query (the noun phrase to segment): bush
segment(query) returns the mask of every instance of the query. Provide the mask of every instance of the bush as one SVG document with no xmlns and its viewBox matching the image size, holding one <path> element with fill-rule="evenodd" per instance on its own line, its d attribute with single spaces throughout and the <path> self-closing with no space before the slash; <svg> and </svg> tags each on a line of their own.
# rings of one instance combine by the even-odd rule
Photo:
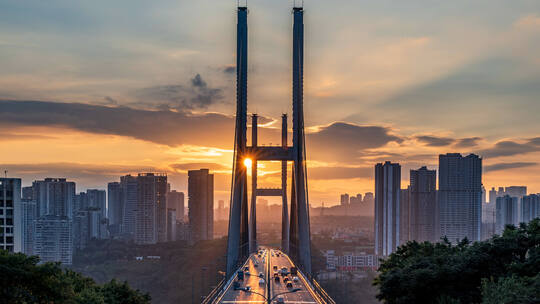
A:
<svg viewBox="0 0 540 304">
<path fill-rule="evenodd" d="M 60 267 L 60 263 L 46 263 L 38 265 L 39 260 L 38 256 L 27 256 L 21 253 L 10 253 L 0 249 L 0 297 L 4 303 L 67 303 L 118 304 L 122 303 L 129 304 L 143 304 L 150 303 L 150 296 L 130 288 L 125 282 L 121 284 L 113 280 L 103 285 L 99 285 L 93 280 L 71 270 L 64 270 Z"/>
<path fill-rule="evenodd" d="M 373 281 L 379 292 L 376 298 L 388 303 L 504 303 L 490 300 L 502 295 L 502 290 L 510 285 L 515 290 L 520 290 L 515 286 L 520 286 L 524 292 L 530 290 L 528 282 L 533 282 L 540 271 L 540 219 L 536 219 L 527 224 L 522 224 L 517 228 L 509 225 L 501 236 L 495 236 L 485 241 L 471 243 L 465 239 L 456 245 L 452 245 L 446 238 L 438 243 L 423 242 L 425 243 L 410 242 L 400 247 L 386 259 L 382 263 L 379 269 L 380 275 Z M 538 294 L 529 302 L 509 301 L 513 303 L 538 303 Z M 513 298 L 511 294 L 504 294 L 505 297 Z"/>
</svg>

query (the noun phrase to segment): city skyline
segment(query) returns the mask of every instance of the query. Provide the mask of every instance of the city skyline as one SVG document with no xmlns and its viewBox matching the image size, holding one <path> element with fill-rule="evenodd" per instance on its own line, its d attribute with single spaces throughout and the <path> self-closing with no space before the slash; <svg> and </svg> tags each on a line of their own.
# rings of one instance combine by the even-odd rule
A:
<svg viewBox="0 0 540 304">
<path fill-rule="evenodd" d="M 160 6 L 134 5 L 69 4 L 52 3 L 46 7 L 33 3 L 3 4 L 1 9 L 0 74 L 0 121 L 3 128 L 0 145 L 5 155 L 1 167 L 9 176 L 22 177 L 24 187 L 35 180 L 47 177 L 64 177 L 77 181 L 78 191 L 95 188 L 103 189 L 119 176 L 141 172 L 166 172 L 173 188 L 187 192 L 187 170 L 209 167 L 215 175 L 216 200 L 229 201 L 234 119 L 234 20 L 231 16 L 235 3 L 202 1 L 187 3 L 163 1 Z M 487 190 L 494 186 L 527 185 L 531 193 L 540 192 L 540 173 L 537 160 L 540 155 L 540 123 L 534 116 L 540 109 L 536 99 L 540 85 L 539 64 L 534 51 L 540 43 L 540 4 L 522 1 L 510 4 L 503 1 L 473 4 L 463 1 L 433 7 L 385 2 L 367 5 L 343 1 L 337 4 L 314 1 L 306 4 L 311 27 L 306 34 L 306 67 L 305 76 L 306 134 L 310 203 L 314 206 L 339 204 L 339 194 L 373 192 L 373 165 L 386 159 L 403 165 L 402 184 L 408 184 L 409 170 L 425 166 L 437 170 L 437 155 L 452 152 L 479 154 L 484 160 L 483 184 Z M 291 109 L 273 100 L 290 100 L 290 60 L 288 52 L 291 23 L 286 14 L 277 13 L 291 8 L 291 3 L 267 3 L 254 1 L 250 26 L 257 34 L 250 33 L 250 104 L 247 111 L 259 113 L 259 143 L 279 144 L 281 112 L 291 113 Z M 279 187 L 279 164 L 259 164 L 259 184 Z M 210 19 L 193 18 L 192 11 L 204 12 Z M 265 80 L 268 75 L 276 81 L 270 86 Z M 114 18 L 126 14 L 137 18 Z M 434 15 L 440 22 L 430 23 Z"/>
</svg>

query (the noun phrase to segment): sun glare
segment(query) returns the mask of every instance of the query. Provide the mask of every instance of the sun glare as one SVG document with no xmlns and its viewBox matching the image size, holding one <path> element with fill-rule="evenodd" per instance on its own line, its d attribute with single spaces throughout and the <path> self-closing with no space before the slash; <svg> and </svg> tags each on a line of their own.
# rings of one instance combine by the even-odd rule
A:
<svg viewBox="0 0 540 304">
<path fill-rule="evenodd" d="M 249 158 L 245 158 L 244 161 L 244 165 L 249 168 L 252 166 L 252 160 Z"/>
</svg>

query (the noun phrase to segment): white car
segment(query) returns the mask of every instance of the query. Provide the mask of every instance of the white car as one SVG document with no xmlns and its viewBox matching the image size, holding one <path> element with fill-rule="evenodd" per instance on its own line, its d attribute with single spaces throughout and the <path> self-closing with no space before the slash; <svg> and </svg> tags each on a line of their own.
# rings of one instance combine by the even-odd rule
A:
<svg viewBox="0 0 540 304">
<path fill-rule="evenodd" d="M 264 285 L 265 283 L 265 281 L 262 277 L 259 281 L 259 285 Z"/>
</svg>

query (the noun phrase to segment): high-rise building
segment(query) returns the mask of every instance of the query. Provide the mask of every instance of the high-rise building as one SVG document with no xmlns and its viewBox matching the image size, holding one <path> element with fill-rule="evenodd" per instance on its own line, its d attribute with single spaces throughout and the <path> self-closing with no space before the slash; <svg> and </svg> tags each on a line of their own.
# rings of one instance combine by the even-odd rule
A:
<svg viewBox="0 0 540 304">
<path fill-rule="evenodd" d="M 189 222 L 191 233 L 191 241 L 194 242 L 201 240 L 208 240 L 213 239 L 213 219 L 214 182 L 214 178 L 213 174 L 209 174 L 209 169 L 202 169 L 198 170 L 192 170 L 188 171 L 188 195 L 189 217 Z"/>
<path fill-rule="evenodd" d="M 373 204 L 374 202 L 374 194 L 372 192 L 368 192 L 364 194 L 363 203 L 366 204 Z"/>
<path fill-rule="evenodd" d="M 495 234 L 496 212 L 496 202 L 497 196 L 495 195 L 493 199 L 493 204 L 490 197 L 490 201 L 482 203 L 482 238 L 480 239 L 484 240 L 488 239 Z M 491 197 L 491 190 L 490 195 Z"/>
<path fill-rule="evenodd" d="M 411 239 L 410 232 L 411 217 L 410 216 L 410 186 L 409 188 L 400 190 L 399 213 L 399 235 L 400 239 L 399 244 L 404 244 Z"/>
<path fill-rule="evenodd" d="M 392 253 L 399 245 L 400 235 L 399 229 L 400 225 L 399 221 L 401 182 L 401 165 L 387 161 L 384 164 L 380 163 L 375 166 L 375 254 L 387 256 Z"/>
<path fill-rule="evenodd" d="M 362 199 L 362 194 L 358 194 L 355 196 L 350 196 L 349 201 L 349 202 L 351 205 L 356 204 L 361 204 L 363 202 Z"/>
<path fill-rule="evenodd" d="M 95 210 L 99 210 L 102 219 L 106 219 L 107 217 L 106 202 L 106 191 L 104 190 L 92 189 L 88 189 L 86 193 L 86 199 L 87 197 L 86 206 L 87 208 L 91 208 Z"/>
<path fill-rule="evenodd" d="M 436 236 L 437 226 L 437 220 L 438 216 L 437 211 L 436 170 L 429 170 L 424 166 L 417 170 L 410 170 L 410 233 L 411 239 L 421 242 L 426 241 L 435 241 L 439 238 Z"/>
<path fill-rule="evenodd" d="M 167 212 L 167 241 L 176 241 L 177 239 L 177 223 L 176 225 L 177 220 L 176 209 L 168 209 Z"/>
<path fill-rule="evenodd" d="M 496 189 L 495 191 L 495 186 L 494 188 L 493 186 L 489 192 L 489 203 L 497 204 L 496 203 L 496 199 L 498 196 Z"/>
<path fill-rule="evenodd" d="M 521 211 L 520 222 L 527 223 L 536 218 L 540 216 L 540 194 L 533 194 L 527 195 L 522 197 L 521 202 Z"/>
<path fill-rule="evenodd" d="M 12 252 L 21 252 L 22 248 L 22 225 L 20 212 L 21 196 L 21 178 L 0 178 L 0 249 L 6 250 Z"/>
<path fill-rule="evenodd" d="M 347 194 L 341 194 L 340 201 L 341 201 L 341 205 L 344 206 L 349 205 L 350 201 L 349 194 L 345 193 Z"/>
<path fill-rule="evenodd" d="M 28 255 L 34 255 L 34 242 L 35 226 L 36 214 L 37 214 L 35 201 L 31 199 L 22 199 L 21 202 L 19 212 L 17 212 L 21 217 L 20 221 L 21 225 L 21 236 L 22 240 L 21 247 L 21 252 L 22 252 Z"/>
<path fill-rule="evenodd" d="M 33 199 L 33 188 L 32 186 L 28 186 L 26 187 L 22 187 L 22 199 L 31 200 Z"/>
<path fill-rule="evenodd" d="M 518 225 L 518 198 L 507 195 L 504 196 L 497 198 L 496 209 L 496 233 L 500 234 L 503 232 L 506 225 Z"/>
<path fill-rule="evenodd" d="M 106 194 L 105 190 L 89 189 L 85 192 L 82 192 L 75 197 L 76 207 L 73 217 L 73 232 L 74 248 L 79 249 L 84 249 L 90 239 L 105 239 L 109 237 L 107 226 L 107 218 L 105 217 L 106 211 Z"/>
<path fill-rule="evenodd" d="M 107 211 L 108 223 L 108 227 L 110 234 L 114 236 L 119 235 L 121 231 L 121 227 L 123 219 L 123 205 L 122 201 L 120 182 L 110 182 L 107 186 L 107 202 L 108 206 Z"/>
<path fill-rule="evenodd" d="M 67 181 L 65 178 L 46 178 L 41 181 L 33 181 L 33 198 L 36 202 L 37 213 L 38 217 L 45 215 L 67 216 L 68 218 L 72 218 L 75 200 L 75 183 Z"/>
<path fill-rule="evenodd" d="M 215 218 L 217 220 L 226 220 L 228 216 L 226 213 L 225 208 L 225 204 L 223 200 L 219 200 L 218 202 L 218 206 Z"/>
<path fill-rule="evenodd" d="M 153 173 L 139 173 L 137 177 L 137 201 L 136 224 L 135 242 L 138 244 L 154 244 L 158 242 L 167 242 L 167 204 L 166 200 L 167 194 L 167 177 L 165 174 Z"/>
<path fill-rule="evenodd" d="M 135 239 L 136 223 L 137 206 L 138 198 L 138 188 L 137 177 L 129 175 L 120 177 L 120 184 L 121 198 L 123 209 L 123 215 L 121 231 L 124 236 L 128 239 Z"/>
<path fill-rule="evenodd" d="M 73 238 L 73 250 L 80 250 L 84 249 L 88 244 L 89 239 L 90 241 L 89 234 L 90 236 L 89 230 L 90 226 L 89 219 L 89 214 L 88 210 L 79 210 L 74 213 L 72 224 Z"/>
<path fill-rule="evenodd" d="M 55 262 L 57 261 L 66 264 L 72 264 L 72 258 L 73 245 L 72 234 L 72 220 L 66 216 L 48 215 L 44 215 L 36 220 L 35 229 L 35 233 L 34 250 L 35 254 L 39 256 L 42 262 Z"/>
<path fill-rule="evenodd" d="M 173 190 L 167 193 L 167 208 L 176 210 L 175 215 L 176 213 L 176 219 L 174 220 L 179 220 L 183 221 L 184 219 L 184 206 L 185 208 L 184 199 L 184 193 L 182 192 L 178 192 L 175 190 Z"/>
<path fill-rule="evenodd" d="M 441 236 L 446 236 L 452 243 L 467 237 L 470 241 L 479 241 L 481 237 L 482 166 L 482 160 L 479 156 L 472 154 L 465 157 L 458 153 L 450 153 L 443 155 L 439 155 L 439 187 L 438 196 L 439 218 L 439 230 Z"/>
<path fill-rule="evenodd" d="M 510 195 L 508 196 L 520 198 L 527 195 L 527 187 L 525 186 L 508 186 L 510 187 L 505 187 L 505 195 Z"/>
</svg>

